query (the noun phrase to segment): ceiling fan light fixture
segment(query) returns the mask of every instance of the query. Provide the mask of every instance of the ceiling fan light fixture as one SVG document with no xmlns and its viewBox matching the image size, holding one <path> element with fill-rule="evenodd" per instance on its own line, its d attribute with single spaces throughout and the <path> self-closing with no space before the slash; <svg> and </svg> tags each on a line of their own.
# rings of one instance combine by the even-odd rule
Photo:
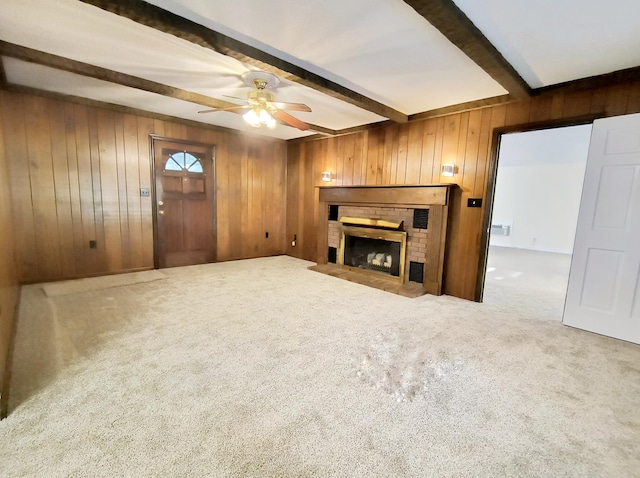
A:
<svg viewBox="0 0 640 478">
<path fill-rule="evenodd" d="M 270 120 L 274 119 L 272 117 L 266 109 L 261 109 L 259 114 L 260 122 L 263 124 L 267 124 Z"/>
<path fill-rule="evenodd" d="M 255 88 L 247 93 L 245 104 L 200 111 L 198 113 L 207 113 L 219 111 L 232 111 L 249 110 L 241 116 L 247 124 L 255 128 L 259 128 L 264 125 L 273 130 L 279 124 L 296 128 L 302 131 L 306 131 L 311 127 L 307 124 L 282 110 L 290 110 L 308 112 L 312 111 L 310 107 L 303 103 L 283 102 L 275 102 L 274 94 L 267 89 L 273 90 L 280 82 L 277 76 L 270 73 L 257 71 L 250 71 L 241 76 L 244 83 Z M 233 96 L 229 97 L 238 100 L 244 99 Z"/>
<path fill-rule="evenodd" d="M 252 108 L 246 113 L 242 116 L 246 123 L 253 127 L 257 128 L 261 126 L 261 121 L 259 113 L 254 109 Z"/>
<path fill-rule="evenodd" d="M 280 79 L 275 75 L 271 73 L 263 71 L 249 71 L 242 74 L 241 77 L 242 81 L 248 86 L 255 87 L 259 90 L 270 89 L 276 89 L 280 82 Z"/>
<path fill-rule="evenodd" d="M 275 119 L 266 108 L 259 106 L 251 109 L 243 115 L 243 118 L 250 126 L 258 128 L 264 125 L 271 129 L 275 128 L 277 123 Z"/>
<path fill-rule="evenodd" d="M 261 123 L 265 125 L 269 128 L 271 129 L 275 128 L 275 127 L 277 123 L 275 119 L 272 115 L 272 112 L 267 110 L 268 109 L 263 109 L 260 113 L 260 117 Z"/>
</svg>

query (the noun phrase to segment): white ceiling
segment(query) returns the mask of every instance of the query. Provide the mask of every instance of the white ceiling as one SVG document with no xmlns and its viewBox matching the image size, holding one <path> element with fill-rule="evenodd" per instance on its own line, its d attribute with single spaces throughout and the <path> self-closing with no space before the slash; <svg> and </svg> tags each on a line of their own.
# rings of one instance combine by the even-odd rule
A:
<svg viewBox="0 0 640 478">
<path fill-rule="evenodd" d="M 302 2 L 294 0 L 150 0 L 152 4 L 256 48 L 407 115 L 507 94 L 507 90 L 402 0 L 320 0 Z M 77 0 L 3 0 L 0 12 L 0 40 L 229 102 L 225 95 L 245 97 L 249 89 L 240 79 L 240 75 L 257 67 Z M 523 0 L 453 0 L 533 89 L 640 65 L 640 3 L 636 0 L 573 0 L 532 2 Z M 223 112 L 197 114 L 208 107 L 18 59 L 2 56 L 7 83 L 111 103 L 215 125 L 288 139 L 314 134 L 279 124 L 274 130 L 248 128 L 238 114 Z M 300 120 L 332 130 L 342 130 L 387 120 L 384 116 L 333 97 L 314 88 L 283 79 L 275 94 L 278 101 L 306 103 L 313 112 L 290 112 Z"/>
<path fill-rule="evenodd" d="M 532 88 L 536 88 L 639 66 L 640 62 L 640 0 L 535 0 L 453 0 L 511 64 Z"/>
<path fill-rule="evenodd" d="M 468 101 L 505 94 L 505 90 L 493 80 L 402 0 L 328 0 L 304 2 L 297 0 L 281 0 L 266 2 L 251 0 L 179 0 L 150 0 L 151 3 L 298 65 L 405 113 L 411 114 Z M 450 86 L 446 89 L 442 89 L 443 82 Z"/>
</svg>

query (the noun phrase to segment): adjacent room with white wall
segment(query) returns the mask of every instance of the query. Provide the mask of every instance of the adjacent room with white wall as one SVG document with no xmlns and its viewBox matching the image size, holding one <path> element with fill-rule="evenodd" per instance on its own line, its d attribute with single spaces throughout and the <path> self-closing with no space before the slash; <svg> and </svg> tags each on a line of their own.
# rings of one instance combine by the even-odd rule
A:
<svg viewBox="0 0 640 478">
<path fill-rule="evenodd" d="M 500 141 L 487 270 L 485 281 L 484 302 L 525 305 L 522 301 L 543 299 L 548 306 L 548 318 L 561 320 L 577 223 L 592 125 L 585 125 L 503 134 Z M 537 294 L 530 294 L 533 289 Z"/>
</svg>

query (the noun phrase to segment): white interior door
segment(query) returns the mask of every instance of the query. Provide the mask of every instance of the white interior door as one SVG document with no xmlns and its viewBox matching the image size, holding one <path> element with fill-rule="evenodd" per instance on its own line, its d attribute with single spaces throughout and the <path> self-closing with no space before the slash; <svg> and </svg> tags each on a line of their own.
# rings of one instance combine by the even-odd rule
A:
<svg viewBox="0 0 640 478">
<path fill-rule="evenodd" d="M 592 132 L 569 281 L 563 321 L 567 325 L 640 344 L 640 113 L 595 121 Z"/>
</svg>

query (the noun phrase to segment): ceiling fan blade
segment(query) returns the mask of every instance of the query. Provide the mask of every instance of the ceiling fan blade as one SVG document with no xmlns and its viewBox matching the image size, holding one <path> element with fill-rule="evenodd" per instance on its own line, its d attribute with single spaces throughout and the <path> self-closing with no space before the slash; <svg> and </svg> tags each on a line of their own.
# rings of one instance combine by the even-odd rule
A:
<svg viewBox="0 0 640 478">
<path fill-rule="evenodd" d="M 283 122 L 300 130 L 304 131 L 309 129 L 309 125 L 283 111 L 279 110 L 272 114 L 277 119 Z"/>
<path fill-rule="evenodd" d="M 236 99 L 237 100 L 245 101 L 247 100 L 246 96 L 245 98 L 242 98 L 234 96 L 226 95 L 221 95 L 228 98 Z"/>
<path fill-rule="evenodd" d="M 300 103 L 280 102 L 271 102 L 269 103 L 279 109 L 291 110 L 298 111 L 311 112 L 312 110 L 308 105 Z"/>
<path fill-rule="evenodd" d="M 248 105 L 240 105 L 238 106 L 237 106 L 222 108 L 213 109 L 198 111 L 198 113 L 208 113 L 213 112 L 228 111 L 232 111 L 242 109 L 247 109 L 251 107 Z"/>
</svg>

